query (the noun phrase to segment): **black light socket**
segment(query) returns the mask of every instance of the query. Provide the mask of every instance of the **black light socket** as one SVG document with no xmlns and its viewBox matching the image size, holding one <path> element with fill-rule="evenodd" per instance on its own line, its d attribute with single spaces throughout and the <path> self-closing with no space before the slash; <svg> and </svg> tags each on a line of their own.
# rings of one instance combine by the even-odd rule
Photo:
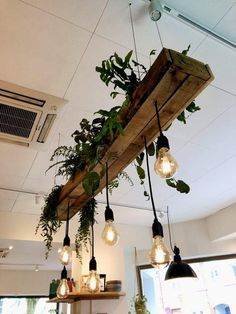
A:
<svg viewBox="0 0 236 314">
<path fill-rule="evenodd" d="M 89 264 L 89 271 L 93 271 L 92 270 L 96 271 L 97 269 L 97 263 L 95 257 L 93 256 L 90 261 Z"/>
<path fill-rule="evenodd" d="M 70 246 L 70 239 L 68 235 L 66 235 L 63 241 L 63 246 Z"/>
<path fill-rule="evenodd" d="M 62 271 L 61 274 L 61 279 L 67 279 L 67 271 L 65 266 L 64 266 Z"/>
<path fill-rule="evenodd" d="M 155 236 L 159 236 L 163 237 L 163 228 L 161 224 L 158 220 L 158 219 L 155 218 L 152 225 L 153 239 Z"/>
<path fill-rule="evenodd" d="M 178 247 L 174 246 L 174 262 L 179 263 L 182 261 L 180 254 L 180 251 Z"/>
<path fill-rule="evenodd" d="M 114 221 L 114 217 L 112 209 L 108 206 L 106 206 L 105 215 L 105 221 L 111 220 Z"/>
<path fill-rule="evenodd" d="M 157 140 L 157 150 L 159 150 L 164 147 L 168 149 L 168 150 L 170 149 L 169 142 L 167 137 L 161 133 Z"/>
</svg>

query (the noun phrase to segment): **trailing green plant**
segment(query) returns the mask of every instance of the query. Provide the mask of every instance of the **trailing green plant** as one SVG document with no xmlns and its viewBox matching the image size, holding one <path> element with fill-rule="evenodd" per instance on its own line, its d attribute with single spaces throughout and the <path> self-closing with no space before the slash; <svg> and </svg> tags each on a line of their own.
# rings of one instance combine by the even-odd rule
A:
<svg viewBox="0 0 236 314">
<path fill-rule="evenodd" d="M 81 252 L 82 245 L 83 246 L 87 249 L 88 242 L 90 241 L 90 232 L 92 225 L 96 222 L 95 219 L 97 204 L 96 200 L 93 198 L 88 202 L 87 202 L 83 208 L 81 208 L 78 214 L 79 216 L 79 222 L 78 220 L 79 225 L 75 238 L 75 247 L 77 255 L 80 259 L 82 262 Z"/>
<path fill-rule="evenodd" d="M 131 310 L 127 313 L 130 314 L 134 313 L 139 314 L 150 314 L 150 312 L 148 311 L 146 306 L 147 300 L 146 296 L 144 295 L 137 294 L 133 299 L 131 303 Z"/>
<path fill-rule="evenodd" d="M 112 85 L 114 90 L 109 94 L 114 99 L 119 94 L 126 97 L 121 106 L 116 106 L 108 110 L 100 110 L 94 113 L 99 116 L 92 120 L 91 122 L 84 118 L 79 124 L 79 128 L 72 135 L 75 144 L 71 146 L 60 146 L 54 152 L 51 158 L 52 165 L 46 171 L 57 165 L 57 171 L 56 175 L 70 179 L 77 173 L 85 171 L 85 176 L 82 183 L 84 190 L 87 195 L 92 197 L 99 186 L 101 178 L 104 176 L 105 166 L 102 161 L 110 145 L 118 135 L 123 134 L 126 121 L 121 120 L 121 114 L 129 102 L 132 102 L 132 95 L 140 82 L 142 77 L 147 71 L 146 67 L 132 59 L 132 50 L 122 59 L 116 52 L 107 60 L 103 60 L 101 66 L 97 66 L 96 70 L 100 75 L 101 80 L 107 85 Z M 46 258 L 52 246 L 53 236 L 61 226 L 61 222 L 58 218 L 56 209 L 61 188 L 56 186 L 49 195 L 46 200 L 36 231 L 40 228 L 47 249 Z M 87 245 L 89 237 L 89 229 L 94 219 L 96 205 L 96 201 L 92 198 L 90 202 L 85 205 L 79 213 L 79 227 L 76 239 L 77 253 L 81 243 Z M 144 196 L 149 198 L 149 195 L 145 188 L 145 171 L 142 165 L 145 153 L 141 153 L 136 159 L 134 163 L 141 184 L 144 188 Z M 188 193 L 190 189 L 184 181 L 173 178 L 165 181 L 169 186 L 182 193 Z M 189 115 L 201 109 L 193 101 L 176 119 L 185 124 Z M 134 185 L 131 179 L 126 172 L 121 172 L 114 180 L 109 183 L 109 192 L 118 187 L 120 179 L 124 179 L 128 181 L 130 185 Z M 148 148 L 148 155 L 153 156 L 157 153 L 154 141 Z M 93 169 L 97 164 L 101 165 L 99 173 Z M 190 46 L 182 52 L 185 55 L 189 52 Z M 150 51 L 150 57 L 155 54 L 155 50 Z M 105 156 L 108 159 L 114 156 Z"/>
<path fill-rule="evenodd" d="M 37 234 L 40 228 L 41 232 L 41 236 L 44 238 L 44 242 L 46 247 L 45 257 L 47 258 L 50 250 L 52 249 L 52 243 L 54 234 L 58 231 L 62 223 L 60 219 L 58 218 L 57 209 L 57 205 L 59 200 L 59 196 L 62 188 L 62 186 L 54 186 L 51 192 L 45 200 L 45 204 L 41 213 L 38 224 L 36 228 L 35 234 Z"/>
</svg>

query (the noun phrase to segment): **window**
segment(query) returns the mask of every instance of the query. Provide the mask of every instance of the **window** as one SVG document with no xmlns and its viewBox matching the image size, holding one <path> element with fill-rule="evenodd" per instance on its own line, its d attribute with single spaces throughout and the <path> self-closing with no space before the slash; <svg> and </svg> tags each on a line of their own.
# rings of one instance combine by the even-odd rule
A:
<svg viewBox="0 0 236 314">
<path fill-rule="evenodd" d="M 213 314 L 231 314 L 236 313 L 236 300 L 235 296 L 236 286 L 236 256 L 230 256 L 202 258 L 203 259 L 188 260 L 198 277 L 198 279 L 187 278 L 164 281 L 166 269 L 157 270 L 150 265 L 138 266 L 140 277 L 140 290 L 148 299 L 147 307 L 151 314 Z"/>
<path fill-rule="evenodd" d="M 53 303 L 47 303 L 48 299 L 47 297 L 29 296 L 31 297 L 0 297 L 0 314 L 14 314 L 18 313 L 23 314 L 57 314 L 58 311 L 57 304 Z"/>
</svg>

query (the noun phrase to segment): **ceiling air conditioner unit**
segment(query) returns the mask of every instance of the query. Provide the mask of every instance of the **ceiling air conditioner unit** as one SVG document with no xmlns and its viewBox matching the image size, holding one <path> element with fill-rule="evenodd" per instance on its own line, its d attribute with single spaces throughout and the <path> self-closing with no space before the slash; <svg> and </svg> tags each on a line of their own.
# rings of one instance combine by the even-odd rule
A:
<svg viewBox="0 0 236 314">
<path fill-rule="evenodd" d="M 37 149 L 44 149 L 44 144 L 48 139 L 49 131 L 52 136 L 55 127 L 55 123 L 62 113 L 62 108 L 66 101 L 60 98 L 40 92 L 16 85 L 8 82 L 0 81 L 0 140 L 6 142 L 18 144 Z"/>
</svg>

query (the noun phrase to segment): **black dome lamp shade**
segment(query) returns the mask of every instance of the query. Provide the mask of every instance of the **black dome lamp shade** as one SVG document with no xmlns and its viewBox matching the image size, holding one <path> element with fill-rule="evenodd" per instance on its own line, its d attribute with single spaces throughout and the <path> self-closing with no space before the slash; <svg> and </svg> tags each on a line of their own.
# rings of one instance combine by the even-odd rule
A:
<svg viewBox="0 0 236 314">
<path fill-rule="evenodd" d="M 174 261 L 170 264 L 165 276 L 165 280 L 167 280 L 179 278 L 186 278 L 184 277 L 193 278 L 197 278 L 197 276 L 193 269 L 187 263 L 183 262 L 182 261 L 180 254 L 180 251 L 178 247 L 174 246 L 174 251 L 173 249 L 174 255 Z"/>
</svg>

